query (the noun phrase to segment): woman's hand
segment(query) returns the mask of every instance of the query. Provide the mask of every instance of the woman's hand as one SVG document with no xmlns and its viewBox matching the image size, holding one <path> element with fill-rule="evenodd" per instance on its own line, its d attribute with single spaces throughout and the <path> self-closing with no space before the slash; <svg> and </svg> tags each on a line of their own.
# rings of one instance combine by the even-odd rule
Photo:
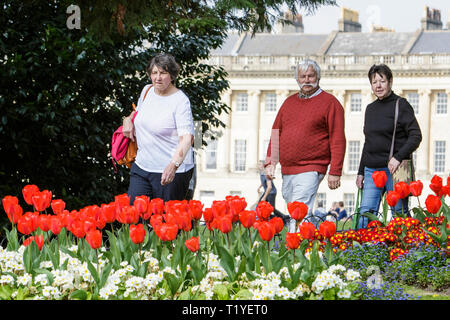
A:
<svg viewBox="0 0 450 320">
<path fill-rule="evenodd" d="M 360 189 L 364 188 L 363 187 L 364 176 L 362 175 L 357 175 L 356 182 L 356 186 Z"/>
<path fill-rule="evenodd" d="M 396 159 L 393 157 L 392 157 L 389 162 L 388 164 L 388 168 L 391 174 L 392 174 L 396 171 L 400 164 L 400 162 Z"/>
<path fill-rule="evenodd" d="M 135 130 L 134 125 L 132 121 L 132 119 L 134 112 L 131 112 L 133 113 L 129 116 L 124 118 L 122 126 L 123 126 L 122 131 L 124 136 L 134 141 L 135 134 Z"/>
<path fill-rule="evenodd" d="M 172 182 L 174 179 L 176 172 L 177 168 L 173 162 L 170 162 L 166 167 L 163 172 L 161 178 L 161 185 L 166 185 Z"/>
<path fill-rule="evenodd" d="M 275 166 L 271 164 L 270 164 L 265 167 L 265 174 L 267 178 L 268 179 L 270 180 L 275 179 Z"/>
</svg>

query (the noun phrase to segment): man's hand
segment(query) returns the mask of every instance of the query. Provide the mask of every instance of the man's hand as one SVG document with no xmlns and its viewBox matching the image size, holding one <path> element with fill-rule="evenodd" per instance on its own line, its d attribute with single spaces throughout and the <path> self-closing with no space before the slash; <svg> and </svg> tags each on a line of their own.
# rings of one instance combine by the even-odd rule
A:
<svg viewBox="0 0 450 320">
<path fill-rule="evenodd" d="M 364 177 L 363 175 L 357 175 L 356 182 L 356 186 L 360 189 L 364 188 L 363 187 Z"/>
<path fill-rule="evenodd" d="M 340 185 L 340 176 L 330 175 L 328 175 L 328 184 L 329 188 L 333 190 L 333 189 L 337 189 Z"/>
<path fill-rule="evenodd" d="M 388 168 L 391 174 L 392 174 L 396 171 L 400 164 L 400 162 L 396 159 L 393 157 L 392 157 L 389 162 L 388 164 Z"/>
<path fill-rule="evenodd" d="M 269 164 L 269 165 L 265 167 L 265 172 L 267 179 L 273 180 L 274 178 L 275 180 L 275 165 Z"/>
</svg>

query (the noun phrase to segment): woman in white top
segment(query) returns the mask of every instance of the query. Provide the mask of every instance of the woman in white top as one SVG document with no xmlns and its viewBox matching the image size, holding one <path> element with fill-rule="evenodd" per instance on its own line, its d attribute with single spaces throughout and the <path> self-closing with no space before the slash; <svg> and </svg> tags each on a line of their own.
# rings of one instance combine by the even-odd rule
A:
<svg viewBox="0 0 450 320">
<path fill-rule="evenodd" d="M 136 159 L 130 170 L 130 181 L 128 193 L 133 204 L 135 196 L 146 195 L 152 198 L 160 198 L 165 201 L 185 199 L 194 166 L 193 150 L 194 128 L 190 102 L 188 98 L 183 91 L 175 87 L 175 83 L 180 67 L 172 55 L 162 53 L 157 55 L 150 60 L 147 71 L 152 83 L 143 87 L 136 109 L 137 114 L 133 122 L 134 111 L 123 120 L 123 134 L 132 140 L 137 139 L 138 149 Z"/>
</svg>

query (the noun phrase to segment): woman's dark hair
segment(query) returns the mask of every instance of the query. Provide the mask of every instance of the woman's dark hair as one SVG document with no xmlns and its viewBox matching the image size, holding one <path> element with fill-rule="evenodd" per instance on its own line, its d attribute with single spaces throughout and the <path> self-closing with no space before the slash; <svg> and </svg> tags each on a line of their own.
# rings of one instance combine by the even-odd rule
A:
<svg viewBox="0 0 450 320">
<path fill-rule="evenodd" d="M 172 81 L 172 83 L 174 83 L 177 77 L 180 70 L 180 66 L 172 55 L 165 53 L 160 53 L 153 57 L 149 62 L 146 69 L 147 75 L 150 77 L 152 71 L 155 66 L 164 70 L 170 74 Z"/>
<path fill-rule="evenodd" d="M 374 64 L 370 69 L 368 73 L 369 82 L 370 81 L 372 81 L 372 79 L 375 74 L 384 75 L 389 82 L 393 77 L 391 69 L 386 65 L 384 64 Z"/>
</svg>

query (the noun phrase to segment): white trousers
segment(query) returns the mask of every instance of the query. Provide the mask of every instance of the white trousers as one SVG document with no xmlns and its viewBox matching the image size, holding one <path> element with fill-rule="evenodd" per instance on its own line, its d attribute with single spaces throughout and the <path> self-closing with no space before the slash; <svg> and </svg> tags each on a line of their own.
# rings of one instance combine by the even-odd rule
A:
<svg viewBox="0 0 450 320">
<path fill-rule="evenodd" d="M 319 186 L 325 175 L 314 171 L 302 173 L 291 175 L 282 175 L 282 195 L 286 203 L 296 201 L 305 203 L 308 207 L 308 213 L 307 217 L 311 217 L 312 215 L 314 203 Z M 297 231 L 295 227 L 296 223 L 294 219 L 291 218 L 288 231 L 292 233 Z"/>
</svg>

